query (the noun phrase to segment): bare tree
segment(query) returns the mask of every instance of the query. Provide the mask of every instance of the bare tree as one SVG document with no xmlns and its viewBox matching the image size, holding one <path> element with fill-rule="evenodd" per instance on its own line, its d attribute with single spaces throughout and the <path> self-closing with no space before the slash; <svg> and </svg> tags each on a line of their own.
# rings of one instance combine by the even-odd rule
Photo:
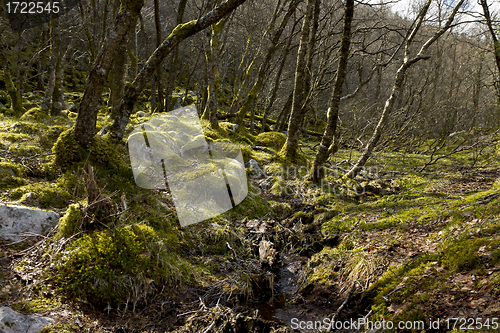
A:
<svg viewBox="0 0 500 333">
<path fill-rule="evenodd" d="M 306 70 L 307 55 L 309 44 L 312 40 L 309 37 L 313 20 L 315 4 L 317 0 L 308 0 L 302 28 L 297 59 L 292 107 L 287 134 L 287 138 L 282 150 L 286 158 L 294 159 L 298 148 L 299 130 L 304 116 L 303 112 L 304 110 L 303 105 L 306 98 L 307 91 L 305 91 L 306 86 L 304 79 L 307 77 Z"/>
<path fill-rule="evenodd" d="M 416 63 L 421 60 L 430 58 L 426 53 L 429 47 L 449 29 L 458 11 L 463 4 L 465 0 L 460 0 L 455 6 L 449 16 L 445 24 L 431 37 L 422 45 L 418 53 L 413 57 L 410 56 L 410 47 L 412 42 L 416 36 L 425 18 L 432 1 L 433 0 L 427 0 L 417 17 L 416 21 L 410 33 L 404 42 L 404 59 L 396 74 L 391 94 L 386 101 L 382 114 L 372 136 L 366 146 L 362 154 L 356 163 L 346 175 L 346 177 L 353 178 L 360 172 L 371 155 L 379 139 L 393 109 L 401 89 L 407 70 Z"/>
<path fill-rule="evenodd" d="M 342 90 L 346 76 L 347 66 L 351 36 L 351 28 L 354 12 L 354 0 L 345 0 L 344 18 L 344 22 L 341 45 L 339 58 L 337 72 L 330 102 L 330 106 L 327 115 L 327 124 L 317 153 L 311 171 L 313 180 L 317 182 L 323 175 L 321 171 L 322 167 L 332 151 L 331 145 L 335 135 L 337 127 L 337 122 Z"/>
</svg>

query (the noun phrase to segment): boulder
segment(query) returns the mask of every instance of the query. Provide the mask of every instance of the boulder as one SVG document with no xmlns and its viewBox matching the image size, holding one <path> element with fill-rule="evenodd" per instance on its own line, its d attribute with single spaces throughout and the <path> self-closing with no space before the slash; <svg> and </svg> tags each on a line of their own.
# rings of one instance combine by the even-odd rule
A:
<svg viewBox="0 0 500 333">
<path fill-rule="evenodd" d="M 249 168 L 248 169 L 250 179 L 251 178 L 260 178 L 264 176 L 266 176 L 265 175 L 264 171 L 260 168 L 257 162 L 253 159 L 252 159 L 245 163 L 245 167 Z"/>
<path fill-rule="evenodd" d="M 25 233 L 42 234 L 51 229 L 59 220 L 60 216 L 54 212 L 27 207 L 14 205 L 0 204 L 0 237 L 7 240 L 18 241 L 23 239 Z"/>
<path fill-rule="evenodd" d="M 5 333 L 40 333 L 43 328 L 48 325 L 54 323 L 54 320 L 50 318 L 34 315 L 24 315 L 19 313 L 15 311 L 9 307 L 0 307 L 0 332 Z"/>
</svg>

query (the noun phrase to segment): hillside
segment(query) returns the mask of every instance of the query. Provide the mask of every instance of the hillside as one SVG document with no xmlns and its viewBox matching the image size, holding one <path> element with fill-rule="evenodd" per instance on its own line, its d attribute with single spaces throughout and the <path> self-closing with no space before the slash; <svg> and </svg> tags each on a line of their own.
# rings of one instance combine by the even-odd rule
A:
<svg viewBox="0 0 500 333">
<path fill-rule="evenodd" d="M 90 149 L 73 150 L 66 134 L 75 122 L 76 113 L 65 111 L 59 117 L 51 117 L 36 106 L 41 97 L 34 94 L 30 97 L 31 109 L 19 118 L 0 113 L 0 202 L 53 210 L 63 216 L 58 224 L 43 235 L 29 235 L 23 242 L 1 241 L 0 302 L 21 313 L 36 313 L 56 320 L 43 332 L 208 332 L 212 329 L 224 332 L 278 332 L 307 331 L 315 322 L 359 320 L 425 323 L 425 330 L 429 330 L 429 321 L 440 319 L 440 332 L 469 327 L 470 321 L 455 321 L 450 318 L 482 318 L 480 331 L 497 331 L 493 319 L 500 317 L 500 159 L 497 133 L 490 134 L 480 140 L 489 143 L 447 155 L 454 150 L 455 143 L 452 139 L 438 151 L 431 152 L 431 140 L 420 151 L 400 152 L 389 149 L 377 151 L 363 173 L 353 180 L 341 177 L 359 155 L 359 150 L 344 146 L 329 159 L 328 173 L 320 187 L 306 178 L 319 137 L 304 135 L 300 143 L 301 157 L 294 164 L 275 153 L 284 142 L 285 136 L 275 131 L 253 136 L 248 130 L 235 133 L 230 122 L 220 122 L 220 129 L 213 129 L 208 122 L 203 122 L 205 136 L 210 142 L 229 141 L 240 145 L 245 162 L 254 159 L 265 172 L 265 177 L 249 178 L 247 198 L 234 209 L 204 222 L 181 229 L 169 191 L 140 189 L 134 182 L 126 145 L 113 145 L 107 135 L 98 136 Z M 155 116 L 141 111 L 132 116 L 126 133 Z M 101 108 L 97 125 L 99 131 L 111 123 L 106 108 Z M 476 133 L 461 133 L 460 140 L 477 141 Z"/>
</svg>

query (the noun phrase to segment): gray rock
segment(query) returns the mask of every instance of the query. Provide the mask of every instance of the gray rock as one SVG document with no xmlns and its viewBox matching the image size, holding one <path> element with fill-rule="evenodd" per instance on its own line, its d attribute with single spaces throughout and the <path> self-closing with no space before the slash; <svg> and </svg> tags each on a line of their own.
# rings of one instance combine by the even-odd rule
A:
<svg viewBox="0 0 500 333">
<path fill-rule="evenodd" d="M 0 332 L 5 333 L 40 333 L 43 328 L 48 325 L 54 323 L 54 320 L 50 318 L 34 315 L 24 315 L 19 313 L 15 311 L 9 307 L 0 307 Z"/>
<path fill-rule="evenodd" d="M 238 124 L 233 124 L 232 126 L 232 130 L 233 132 L 237 130 L 238 126 Z"/>
<path fill-rule="evenodd" d="M 59 220 L 60 216 L 55 212 L 20 206 L 0 204 L 0 238 L 15 241 L 23 240 L 25 233 L 43 234 L 55 225 Z"/>
<path fill-rule="evenodd" d="M 0 167 L 0 179 L 3 177 L 1 176 L 6 177 L 11 176 L 15 176 L 15 173 L 11 168 L 7 167 L 4 168 Z"/>
<path fill-rule="evenodd" d="M 272 187 L 275 179 L 273 176 L 270 176 L 262 182 L 259 186 L 260 187 L 263 189 L 268 189 Z"/>
<path fill-rule="evenodd" d="M 245 163 L 245 167 L 249 168 L 248 169 L 250 179 L 251 178 L 260 178 L 266 176 L 264 172 L 259 166 L 257 162 L 253 159 L 252 159 Z"/>
<path fill-rule="evenodd" d="M 135 114 L 139 117 L 145 117 L 148 115 L 144 112 L 140 111 Z"/>
</svg>

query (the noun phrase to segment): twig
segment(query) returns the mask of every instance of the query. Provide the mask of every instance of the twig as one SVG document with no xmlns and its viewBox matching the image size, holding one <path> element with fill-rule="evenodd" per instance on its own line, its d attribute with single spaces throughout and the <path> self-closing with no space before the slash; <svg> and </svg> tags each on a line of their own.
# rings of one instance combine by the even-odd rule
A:
<svg viewBox="0 0 500 333">
<path fill-rule="evenodd" d="M 353 287 L 353 285 L 348 292 L 346 296 L 346 298 L 339 308 L 337 310 L 333 316 L 330 322 L 335 322 L 336 317 L 337 317 L 340 312 L 344 307 L 346 305 L 350 298 Z M 330 325 L 327 332 L 331 332 L 331 327 Z"/>
<path fill-rule="evenodd" d="M 204 329 L 203 333 L 207 333 L 208 332 L 212 329 L 215 324 L 215 319 L 210 326 L 205 330 Z"/>
</svg>

